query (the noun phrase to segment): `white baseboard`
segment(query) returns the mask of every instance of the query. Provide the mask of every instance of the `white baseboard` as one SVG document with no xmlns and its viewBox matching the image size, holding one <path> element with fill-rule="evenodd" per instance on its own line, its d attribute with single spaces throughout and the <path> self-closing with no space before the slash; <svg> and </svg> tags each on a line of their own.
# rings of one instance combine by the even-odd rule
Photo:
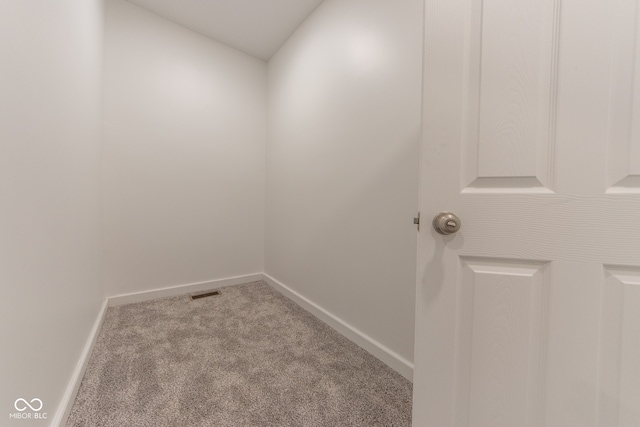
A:
<svg viewBox="0 0 640 427">
<path fill-rule="evenodd" d="M 186 284 L 158 289 L 108 297 L 108 304 L 110 307 L 133 303 L 142 302 L 155 299 L 197 292 L 256 281 L 263 280 L 263 274 L 261 273 L 247 275 L 215 280 Z"/>
<path fill-rule="evenodd" d="M 69 382 L 57 411 L 52 421 L 51 427 L 65 427 L 67 420 L 70 413 L 83 378 L 94 346 L 106 314 L 107 306 L 107 299 L 102 304 L 102 305 L 84 347 L 80 357 Z"/>
<path fill-rule="evenodd" d="M 264 280 L 275 289 L 328 325 L 396 371 L 408 380 L 413 382 L 413 364 L 404 358 L 346 322 L 292 289 L 265 273 Z"/>
</svg>

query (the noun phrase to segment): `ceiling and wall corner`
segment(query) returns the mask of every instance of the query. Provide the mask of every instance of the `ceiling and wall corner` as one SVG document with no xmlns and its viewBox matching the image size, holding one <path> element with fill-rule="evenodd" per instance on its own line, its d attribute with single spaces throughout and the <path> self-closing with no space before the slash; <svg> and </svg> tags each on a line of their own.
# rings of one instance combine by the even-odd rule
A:
<svg viewBox="0 0 640 427">
<path fill-rule="evenodd" d="M 202 0 L 128 0 L 131 2 L 181 25 L 234 48 L 267 61 L 280 47 L 303 21 L 321 4 L 324 0 L 271 0 L 267 1 L 245 0 L 218 0 L 214 1 Z"/>
</svg>

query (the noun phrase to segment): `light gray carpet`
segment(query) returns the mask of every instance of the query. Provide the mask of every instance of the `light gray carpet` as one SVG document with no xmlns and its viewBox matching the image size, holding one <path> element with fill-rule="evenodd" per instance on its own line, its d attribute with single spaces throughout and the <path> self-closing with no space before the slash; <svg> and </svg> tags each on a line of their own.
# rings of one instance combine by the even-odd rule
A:
<svg viewBox="0 0 640 427">
<path fill-rule="evenodd" d="M 212 426 L 411 426 L 411 384 L 372 356 L 284 297 L 262 281 L 220 289 L 221 295 L 191 301 L 186 295 L 109 308 L 68 422 L 66 426 L 151 426 L 155 427 Z"/>
</svg>

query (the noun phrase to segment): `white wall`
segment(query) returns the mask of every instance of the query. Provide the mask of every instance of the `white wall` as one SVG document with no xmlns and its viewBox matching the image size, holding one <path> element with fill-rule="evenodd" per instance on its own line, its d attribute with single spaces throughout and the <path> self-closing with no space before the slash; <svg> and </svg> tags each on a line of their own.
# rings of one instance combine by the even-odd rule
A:
<svg viewBox="0 0 640 427">
<path fill-rule="evenodd" d="M 417 213 L 418 163 L 420 137 L 422 6 L 421 0 L 326 0 L 269 62 L 269 134 L 267 156 L 266 273 L 409 361 L 413 360 L 416 229 L 411 218 Z"/>
<path fill-rule="evenodd" d="M 105 283 L 108 296 L 265 271 L 406 359 L 412 360 L 415 257 L 415 230 L 410 221 L 417 208 L 417 166 L 420 126 L 420 1 L 327 0 L 270 62 L 271 125 L 267 180 L 268 193 L 267 240 L 264 247 L 266 94 L 266 64 L 171 23 L 121 0 L 109 0 L 107 10 L 103 165 L 101 155 L 102 0 L 4 0 L 0 2 L 0 267 L 0 385 L 0 417 L 7 417 L 16 398 L 41 398 L 52 420 L 103 301 L 100 217 L 104 217 Z"/>
<path fill-rule="evenodd" d="M 48 425 L 48 422 L 9 420 L 16 399 L 42 399 L 49 422 L 53 419 L 104 299 L 101 272 L 100 178 L 103 6 L 101 0 L 1 0 L 0 5 L 0 293 L 0 425 Z"/>
<path fill-rule="evenodd" d="M 266 137 L 266 63 L 197 34 L 122 0 L 108 0 L 107 8 L 105 55 L 105 149 L 104 153 L 105 215 L 105 270 L 106 292 L 110 296 L 254 273 L 263 272 L 265 143 Z"/>
</svg>

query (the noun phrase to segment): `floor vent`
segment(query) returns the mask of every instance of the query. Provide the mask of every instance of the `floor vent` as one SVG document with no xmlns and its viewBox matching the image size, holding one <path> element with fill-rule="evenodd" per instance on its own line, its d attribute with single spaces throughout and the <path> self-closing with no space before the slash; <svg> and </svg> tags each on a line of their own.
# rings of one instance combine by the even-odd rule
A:
<svg viewBox="0 0 640 427">
<path fill-rule="evenodd" d="M 207 297 L 220 295 L 220 291 L 206 291 L 201 293 L 191 294 L 190 296 L 191 300 L 194 300 L 203 298 Z"/>
</svg>

